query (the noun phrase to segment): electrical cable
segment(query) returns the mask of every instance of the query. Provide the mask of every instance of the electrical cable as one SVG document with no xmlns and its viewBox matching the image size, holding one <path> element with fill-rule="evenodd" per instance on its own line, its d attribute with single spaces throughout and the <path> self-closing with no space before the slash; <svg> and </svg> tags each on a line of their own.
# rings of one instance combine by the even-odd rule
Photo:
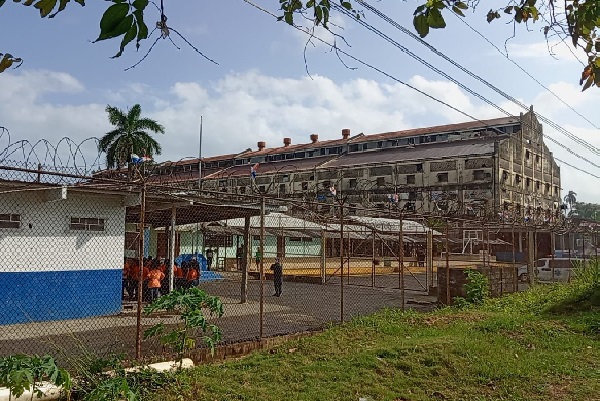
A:
<svg viewBox="0 0 600 401">
<path fill-rule="evenodd" d="M 508 100 L 526 110 L 530 109 L 518 100 L 495 86 L 480 76 L 472 72 L 438 50 L 427 42 L 380 11 L 363 0 L 356 0 L 357 2 L 380 18 L 387 22 L 394 27 L 426 47 L 435 54 L 444 59 L 467 74 L 485 85 Z M 581 139 L 550 119 L 536 112 L 539 119 L 574 141 L 583 146 L 597 155 L 600 155 L 600 149 L 589 143 Z M 389 41 L 387 36 L 363 20 L 358 20 L 352 18 L 365 27 L 380 36 Z M 346 9 L 336 4 L 332 4 L 332 8 L 348 16 L 353 17 Z M 598 128 L 596 125 L 590 122 L 594 127 Z M 405 49 L 406 47 L 399 45 Z"/>
<path fill-rule="evenodd" d="M 371 69 L 390 79 L 407 87 L 421 94 L 426 97 L 451 109 L 475 121 L 480 122 L 486 127 L 501 133 L 497 128 L 490 126 L 483 120 L 477 118 L 464 111 L 425 92 L 374 66 L 359 58 L 352 55 L 340 48 L 315 35 L 308 32 L 295 24 L 291 26 L 297 30 L 330 47 L 339 53 L 366 67 Z M 270 11 L 254 3 L 250 0 L 241 0 L 253 7 L 271 16 L 278 20 L 278 16 Z M 582 172 L 587 174 L 593 177 L 598 178 L 596 175 L 585 170 L 577 168 Z M 584 159 L 588 162 L 594 164 L 588 160 Z"/>
</svg>

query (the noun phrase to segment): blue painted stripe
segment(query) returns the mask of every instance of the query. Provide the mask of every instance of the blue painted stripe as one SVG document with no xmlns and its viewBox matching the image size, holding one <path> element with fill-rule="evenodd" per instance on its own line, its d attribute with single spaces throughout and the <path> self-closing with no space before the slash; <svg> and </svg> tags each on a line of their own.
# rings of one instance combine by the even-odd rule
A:
<svg viewBox="0 0 600 401">
<path fill-rule="evenodd" d="M 73 319 L 120 313 L 121 306 L 122 270 L 89 270 L 11 273 L 0 272 L 0 325 L 38 321 Z"/>
</svg>

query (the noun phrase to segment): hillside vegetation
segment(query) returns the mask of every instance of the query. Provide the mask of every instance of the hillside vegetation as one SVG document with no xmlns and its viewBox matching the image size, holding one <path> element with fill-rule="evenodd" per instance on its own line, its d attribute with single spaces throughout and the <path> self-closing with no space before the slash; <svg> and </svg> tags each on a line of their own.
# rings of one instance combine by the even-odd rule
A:
<svg viewBox="0 0 600 401">
<path fill-rule="evenodd" d="M 253 354 L 240 360 L 204 365 L 177 375 L 177 383 L 154 394 L 154 399 L 163 401 L 180 400 L 377 400 L 600 400 L 600 269 L 597 264 L 585 271 L 577 282 L 569 284 L 540 285 L 528 291 L 488 301 L 477 307 L 441 309 L 431 313 L 403 312 L 396 310 L 385 310 L 371 316 L 357 318 L 346 324 L 333 327 L 320 334 L 284 344 L 272 350 Z"/>
</svg>

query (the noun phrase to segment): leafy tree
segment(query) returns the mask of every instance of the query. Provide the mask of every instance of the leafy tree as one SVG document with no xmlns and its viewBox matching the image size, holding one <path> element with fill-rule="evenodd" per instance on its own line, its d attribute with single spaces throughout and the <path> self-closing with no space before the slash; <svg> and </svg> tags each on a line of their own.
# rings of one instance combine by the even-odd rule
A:
<svg viewBox="0 0 600 401">
<path fill-rule="evenodd" d="M 132 154 L 148 155 L 151 156 L 161 154 L 161 146 L 147 131 L 164 134 L 164 127 L 154 120 L 147 118 L 141 118 L 141 106 L 136 104 L 130 109 L 128 109 L 126 113 L 120 109 L 109 105 L 105 108 L 108 114 L 109 122 L 116 128 L 102 136 L 98 144 L 98 151 L 106 153 L 106 164 L 108 168 L 116 168 L 121 169 L 130 158 Z M 131 171 L 131 163 L 129 165 Z"/>
<path fill-rule="evenodd" d="M 600 0 L 506 0 L 506 5 L 496 9 L 490 9 L 486 16 L 488 22 L 507 17 L 514 24 L 528 24 L 542 20 L 544 24 L 543 31 L 546 38 L 551 34 L 558 35 L 561 39 L 570 38 L 574 46 L 580 48 L 588 56 L 588 63 L 582 72 L 580 82 L 584 91 L 593 85 L 600 87 L 600 39 L 598 33 L 600 25 Z M 119 50 L 113 57 L 119 57 L 129 43 L 134 41 L 138 49 L 141 41 L 149 38 L 149 31 L 144 19 L 150 0 L 108 0 L 109 5 L 100 20 L 100 33 L 96 41 L 111 39 L 121 39 Z M 444 0 L 427 0 L 425 4 L 420 5 L 414 10 L 413 21 L 414 27 L 421 37 L 427 36 L 431 29 L 446 28 L 445 15 L 450 12 L 465 17 L 464 11 L 478 6 L 480 1 Z M 301 15 L 303 19 L 311 20 L 314 25 L 329 29 L 330 10 L 338 5 L 330 0 L 279 0 L 280 8 L 283 14 L 279 19 L 289 24 L 294 24 L 295 18 Z M 52 18 L 65 9 L 70 0 L 12 0 L 38 9 L 42 18 Z M 160 19 L 156 24 L 157 37 L 154 43 L 160 38 L 166 38 L 173 32 L 181 36 L 175 29 L 168 25 L 163 0 L 160 0 L 160 7 L 154 3 L 160 14 Z M 351 12 L 357 19 L 364 15 L 358 6 L 365 5 L 364 0 L 339 0 L 339 7 Z M 0 53 L 0 73 L 13 65 L 18 66 L 22 61 L 8 53 L 4 54 Z M 201 55 L 210 60 L 186 40 L 189 45 Z M 78 4 L 85 6 L 85 0 L 74 0 Z M 7 0 L 0 0 L 1 8 Z"/>
<path fill-rule="evenodd" d="M 572 214 L 578 217 L 585 219 L 600 221 L 600 204 L 580 202 L 576 202 L 573 207 L 573 212 Z"/>
</svg>

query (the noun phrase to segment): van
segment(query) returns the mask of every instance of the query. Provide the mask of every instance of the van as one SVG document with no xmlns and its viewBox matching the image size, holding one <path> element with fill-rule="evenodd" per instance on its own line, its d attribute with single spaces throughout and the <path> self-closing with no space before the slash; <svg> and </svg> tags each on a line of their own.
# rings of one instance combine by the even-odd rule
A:
<svg viewBox="0 0 600 401">
<path fill-rule="evenodd" d="M 570 258 L 540 258 L 535 261 L 534 266 L 534 272 L 536 281 L 543 282 L 567 282 L 574 278 L 576 274 L 575 268 L 579 266 L 583 261 L 582 259 Z M 519 282 L 528 282 L 529 280 L 527 265 L 519 266 L 518 273 Z"/>
</svg>

